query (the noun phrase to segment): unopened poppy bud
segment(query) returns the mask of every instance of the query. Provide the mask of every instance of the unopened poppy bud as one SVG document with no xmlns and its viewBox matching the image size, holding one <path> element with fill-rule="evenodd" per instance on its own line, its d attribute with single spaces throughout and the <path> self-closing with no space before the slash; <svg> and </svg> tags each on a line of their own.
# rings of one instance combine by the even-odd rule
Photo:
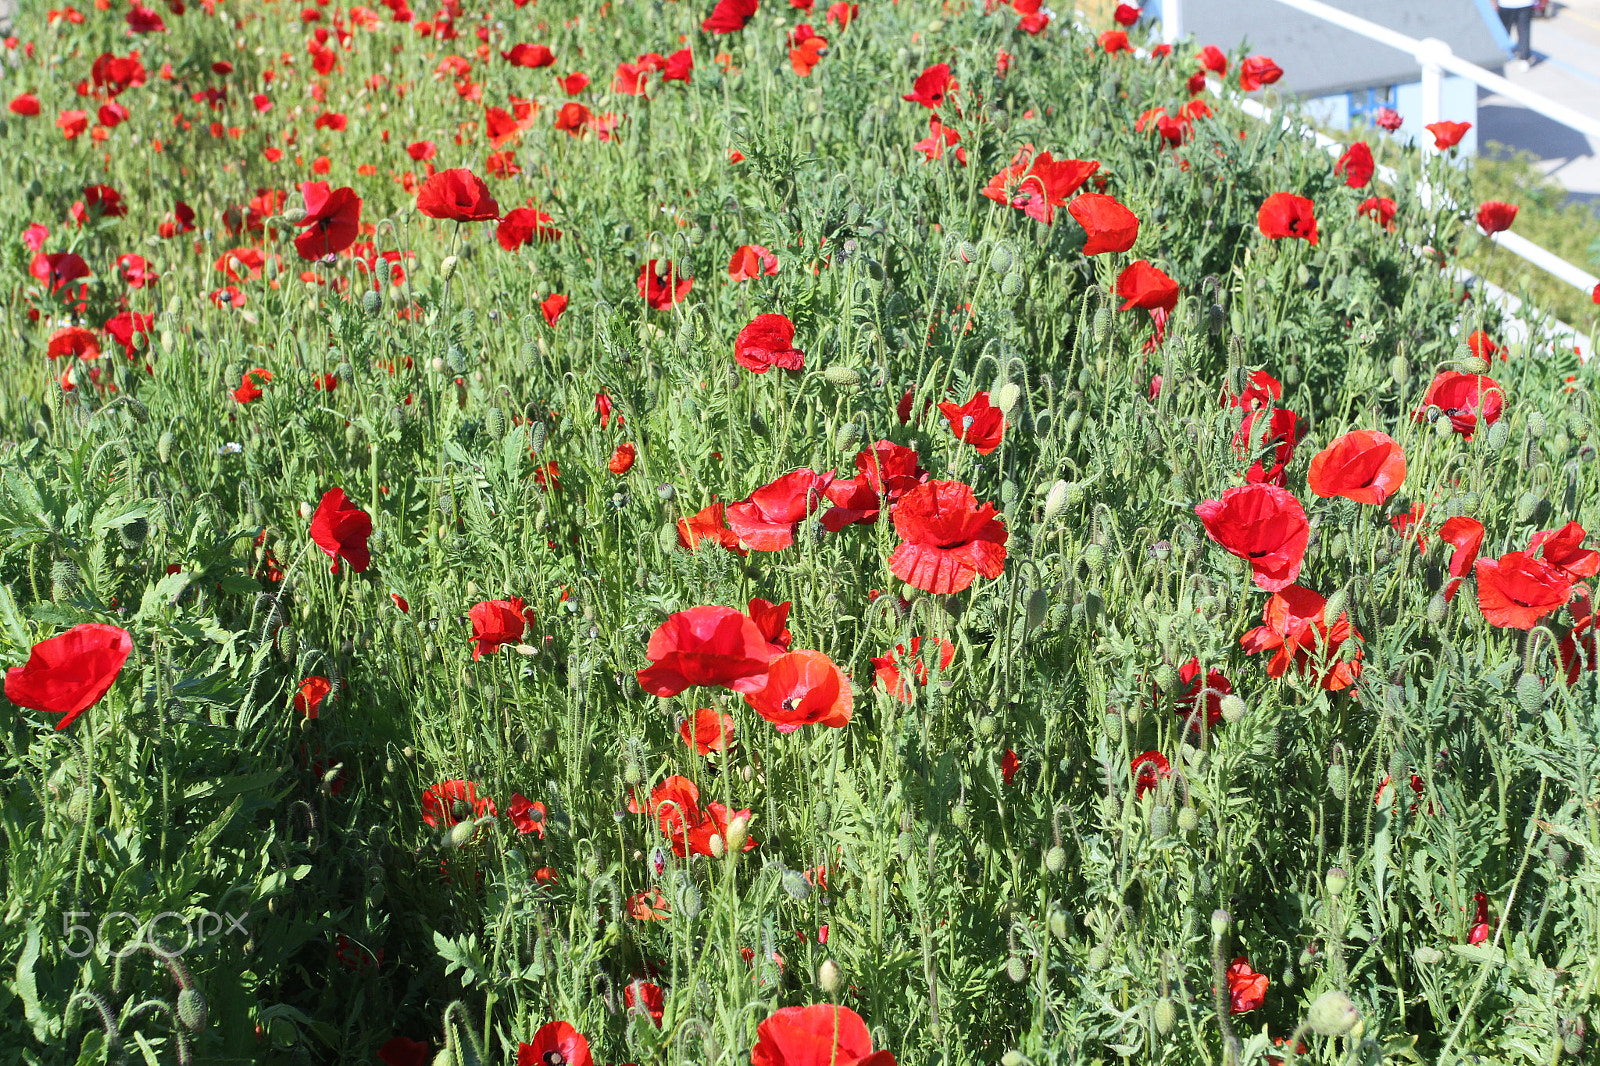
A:
<svg viewBox="0 0 1600 1066">
<path fill-rule="evenodd" d="M 1096 944 L 1089 952 L 1086 963 L 1088 969 L 1096 972 L 1104 969 L 1109 961 L 1109 949 L 1103 944 Z"/>
<path fill-rule="evenodd" d="M 1526 425 L 1529 436 L 1536 438 L 1543 437 L 1548 430 L 1548 421 L 1543 413 L 1538 410 L 1534 410 L 1529 413 Z"/>
<path fill-rule="evenodd" d="M 743 849 L 748 833 L 750 817 L 741 815 L 733 818 L 728 824 L 726 839 L 728 850 L 736 855 Z"/>
<path fill-rule="evenodd" d="M 1052 909 L 1049 914 L 1047 922 L 1050 934 L 1059 940 L 1066 941 L 1071 933 L 1069 917 L 1065 911 L 1058 909 Z"/>
<path fill-rule="evenodd" d="M 1031 1060 L 1017 1049 L 1009 1049 L 1002 1057 L 1000 1061 L 1001 1066 L 1031 1066 Z"/>
<path fill-rule="evenodd" d="M 1008 958 L 1005 966 L 1006 976 L 1014 983 L 1020 984 L 1028 979 L 1029 969 L 1025 961 L 1019 956 L 1013 955 Z"/>
<path fill-rule="evenodd" d="M 197 1033 L 205 1028 L 208 1014 L 208 1006 L 205 998 L 198 988 L 190 986 L 180 990 L 176 1003 L 176 1013 L 181 1024 L 192 1033 Z"/>
<path fill-rule="evenodd" d="M 1176 1026 L 1176 1009 L 1172 997 L 1164 996 L 1156 1001 L 1153 1012 L 1155 1024 L 1159 1034 L 1163 1036 L 1169 1035 Z"/>
<path fill-rule="evenodd" d="M 1325 602 L 1323 616 L 1329 626 L 1334 625 L 1345 612 L 1348 599 L 1348 591 L 1347 587 L 1341 587 L 1330 594 Z"/>
<path fill-rule="evenodd" d="M 490 406 L 485 413 L 485 429 L 490 438 L 498 441 L 504 437 L 507 427 L 507 420 L 504 410 L 498 406 Z"/>
<path fill-rule="evenodd" d="M 1361 1020 L 1360 1012 L 1348 996 L 1335 989 L 1324 993 L 1314 1001 L 1308 1012 L 1307 1021 L 1317 1035 L 1325 1037 L 1337 1037 L 1349 1034 Z"/>
<path fill-rule="evenodd" d="M 1193 806 L 1184 806 L 1178 810 L 1177 821 L 1178 827 L 1181 831 L 1186 833 L 1194 831 L 1198 825 L 1198 812 Z"/>
<path fill-rule="evenodd" d="M 1092 543 L 1085 548 L 1082 558 L 1089 574 L 1098 576 L 1104 568 L 1105 560 L 1104 550 L 1100 545 Z"/>
<path fill-rule="evenodd" d="M 916 844 L 914 836 L 909 831 L 899 833 L 896 840 L 896 850 L 903 861 L 909 861 L 916 853 Z"/>
<path fill-rule="evenodd" d="M 476 834 L 477 826 L 474 821 L 463 821 L 454 826 L 447 835 L 444 842 L 445 847 L 458 848 L 470 842 Z"/>
<path fill-rule="evenodd" d="M 543 421 L 535 421 L 530 424 L 529 429 L 530 451 L 536 454 L 541 450 L 546 440 L 547 431 Z"/>
<path fill-rule="evenodd" d="M 1515 693 L 1518 704 L 1525 714 L 1533 715 L 1541 708 L 1544 700 L 1544 691 L 1540 679 L 1533 673 L 1523 672 L 1515 684 Z"/>
<path fill-rule="evenodd" d="M 171 454 L 176 442 L 174 434 L 169 430 L 161 434 L 157 442 L 157 454 L 160 461 L 164 464 L 170 461 Z"/>
<path fill-rule="evenodd" d="M 87 820 L 92 810 L 93 800 L 91 791 L 83 786 L 73 790 L 66 806 L 66 815 L 72 822 L 80 824 Z"/>
<path fill-rule="evenodd" d="M 362 309 L 370 318 L 375 318 L 380 314 L 382 307 L 382 296 L 376 289 L 369 289 L 362 295 Z"/>
<path fill-rule="evenodd" d="M 846 388 L 860 385 L 862 378 L 860 373 L 851 367 L 836 364 L 828 367 L 824 372 L 825 379 L 831 384 L 837 387 Z"/>
<path fill-rule="evenodd" d="M 1454 433 L 1453 423 L 1447 418 L 1441 418 L 1433 423 L 1433 430 L 1438 438 L 1442 440 L 1448 440 Z"/>
<path fill-rule="evenodd" d="M 1220 711 L 1223 719 L 1230 724 L 1237 722 L 1244 717 L 1247 712 L 1247 706 L 1241 697 L 1236 694 L 1230 693 L 1222 697 L 1220 704 Z"/>
<path fill-rule="evenodd" d="M 995 247 L 991 254 L 989 261 L 989 266 L 992 271 L 1001 275 L 1006 275 L 1011 272 L 1015 264 L 1015 255 L 1008 246 L 1002 244 Z"/>
<path fill-rule="evenodd" d="M 455 255 L 449 255 L 442 261 L 440 269 L 440 275 L 443 280 L 448 282 L 453 276 L 456 271 L 459 261 L 459 257 Z"/>
<path fill-rule="evenodd" d="M 1064 510 L 1068 503 L 1068 497 L 1072 487 L 1067 481 L 1058 479 L 1050 488 L 1046 498 L 1043 513 L 1043 522 L 1048 525 Z"/>
<path fill-rule="evenodd" d="M 855 450 L 862 436 L 860 424 L 852 421 L 841 424 L 835 434 L 835 445 L 840 451 L 851 452 Z"/>
<path fill-rule="evenodd" d="M 1426 616 L 1430 624 L 1437 626 L 1443 624 L 1447 616 L 1449 604 L 1442 589 L 1431 597 L 1426 610 Z"/>
<path fill-rule="evenodd" d="M 1066 865 L 1067 857 L 1065 850 L 1059 845 L 1054 845 L 1046 852 L 1044 861 L 1047 871 L 1053 874 L 1060 873 Z"/>
<path fill-rule="evenodd" d="M 722 858 L 726 853 L 726 848 L 723 837 L 719 834 L 712 834 L 709 839 L 708 844 L 708 850 L 713 858 Z"/>
<path fill-rule="evenodd" d="M 799 871 L 788 870 L 782 875 L 782 886 L 785 892 L 792 898 L 796 900 L 805 900 L 811 893 L 811 885 Z"/>
<path fill-rule="evenodd" d="M 1413 953 L 1414 961 L 1423 966 L 1432 966 L 1443 960 L 1443 953 L 1430 946 L 1420 946 Z"/>
<path fill-rule="evenodd" d="M 1389 372 L 1392 379 L 1398 386 L 1404 388 L 1409 381 L 1410 369 L 1408 360 L 1402 355 L 1398 354 L 1391 358 L 1389 365 Z"/>
<path fill-rule="evenodd" d="M 1227 910 L 1218 909 L 1213 912 L 1210 922 L 1213 938 L 1219 938 L 1226 932 L 1231 920 Z"/>
<path fill-rule="evenodd" d="M 1531 522 L 1541 509 L 1545 501 L 1537 493 L 1531 491 L 1521 494 L 1516 505 L 1516 514 L 1519 522 L 1525 523 Z"/>
<path fill-rule="evenodd" d="M 1171 815 L 1170 808 L 1163 804 L 1157 804 L 1151 811 L 1149 825 L 1152 838 L 1158 840 L 1164 839 L 1170 831 Z"/>
<path fill-rule="evenodd" d="M 299 648 L 299 640 L 296 630 L 286 626 L 277 631 L 277 650 L 284 661 L 291 664 L 297 660 Z"/>
<path fill-rule="evenodd" d="M 1171 693 L 1177 688 L 1180 679 L 1177 670 L 1169 664 L 1164 663 L 1154 671 L 1154 682 L 1160 691 L 1167 694 Z"/>
<path fill-rule="evenodd" d="M 999 389 L 995 398 L 995 406 L 1008 415 L 1022 398 L 1022 388 L 1014 383 L 1008 382 Z"/>
<path fill-rule="evenodd" d="M 62 559 L 53 563 L 51 570 L 51 599 L 58 602 L 69 597 L 78 587 L 80 572 L 77 566 L 69 560 Z"/>
<path fill-rule="evenodd" d="M 307 212 L 305 208 L 300 206 L 292 206 L 283 211 L 281 216 L 283 220 L 291 225 L 297 225 L 307 217 Z"/>
<path fill-rule="evenodd" d="M 1092 324 L 1092 331 L 1094 340 L 1097 346 L 1103 346 L 1108 338 L 1112 322 L 1111 313 L 1107 308 L 1102 307 L 1096 311 Z"/>
<path fill-rule="evenodd" d="M 1342 867 L 1333 867 L 1328 870 L 1325 879 L 1325 885 L 1330 896 L 1337 898 L 1343 893 L 1348 883 L 1348 874 Z"/>
</svg>

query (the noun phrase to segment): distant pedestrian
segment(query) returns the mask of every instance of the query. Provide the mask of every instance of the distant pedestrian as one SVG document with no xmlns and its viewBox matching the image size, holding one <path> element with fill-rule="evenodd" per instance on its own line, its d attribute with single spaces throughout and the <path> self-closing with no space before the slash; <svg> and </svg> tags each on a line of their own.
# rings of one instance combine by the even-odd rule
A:
<svg viewBox="0 0 1600 1066">
<path fill-rule="evenodd" d="M 1530 39 L 1532 18 L 1539 0 L 1496 0 L 1496 7 L 1503 25 L 1509 36 L 1514 25 L 1517 36 L 1516 61 L 1514 69 L 1527 71 L 1531 57 L 1531 48 Z"/>
</svg>

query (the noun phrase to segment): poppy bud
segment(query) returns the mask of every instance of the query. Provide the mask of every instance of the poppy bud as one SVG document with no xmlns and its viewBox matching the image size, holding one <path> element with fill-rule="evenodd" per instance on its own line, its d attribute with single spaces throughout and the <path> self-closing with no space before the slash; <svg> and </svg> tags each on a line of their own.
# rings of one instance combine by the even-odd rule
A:
<svg viewBox="0 0 1600 1066">
<path fill-rule="evenodd" d="M 829 957 L 821 963 L 818 970 L 817 983 L 827 995 L 836 995 L 842 987 L 842 974 L 838 965 Z"/>
<path fill-rule="evenodd" d="M 1092 575 L 1098 576 L 1104 570 L 1105 558 L 1104 549 L 1098 544 L 1090 543 L 1084 550 L 1082 558 L 1088 572 Z"/>
<path fill-rule="evenodd" d="M 1442 625 L 1448 614 L 1448 602 L 1442 590 L 1431 597 L 1426 610 L 1426 616 L 1430 624 L 1437 626 Z"/>
<path fill-rule="evenodd" d="M 1518 499 L 1516 507 L 1516 513 L 1518 521 L 1524 523 L 1531 522 L 1543 507 L 1545 503 L 1544 499 L 1534 492 L 1529 491 L 1522 494 Z"/>
<path fill-rule="evenodd" d="M 80 572 L 77 566 L 69 560 L 62 559 L 53 563 L 51 570 L 51 599 L 59 602 L 69 597 L 78 587 Z"/>
<path fill-rule="evenodd" d="M 279 654 L 286 663 L 292 664 L 298 659 L 299 643 L 296 631 L 286 625 L 278 630 L 276 644 Z"/>
<path fill-rule="evenodd" d="M 1564 869 L 1571 858 L 1571 851 L 1556 838 L 1552 836 L 1549 840 L 1547 846 L 1547 856 L 1558 870 Z"/>
<path fill-rule="evenodd" d="M 1346 612 L 1346 605 L 1348 598 L 1348 588 L 1342 587 L 1330 594 L 1324 604 L 1323 616 L 1329 626 L 1336 624 L 1340 616 Z"/>
<path fill-rule="evenodd" d="M 1361 1014 L 1348 996 L 1334 989 L 1324 993 L 1310 1006 L 1306 1021 L 1317 1035 L 1325 1037 L 1336 1037 L 1350 1034 L 1361 1021 Z"/>
<path fill-rule="evenodd" d="M 1109 950 L 1104 944 L 1096 944 L 1089 952 L 1086 963 L 1088 969 L 1097 972 L 1104 969 L 1109 961 Z"/>
<path fill-rule="evenodd" d="M 1027 980 L 1029 973 L 1027 964 L 1019 956 L 1011 955 L 1004 966 L 1008 979 L 1015 983 L 1019 984 Z"/>
<path fill-rule="evenodd" d="M 1433 425 L 1433 429 L 1437 437 L 1441 440 L 1448 440 L 1454 433 L 1453 424 L 1449 418 L 1439 418 Z"/>
<path fill-rule="evenodd" d="M 1045 501 L 1043 516 L 1043 523 L 1050 524 L 1068 504 L 1068 497 L 1073 486 L 1063 480 L 1057 480 L 1051 487 Z"/>
<path fill-rule="evenodd" d="M 1015 257 L 1013 251 L 1007 246 L 1002 244 L 995 247 L 991 254 L 989 261 L 989 266 L 992 271 L 1001 275 L 1006 275 L 1011 272 L 1015 264 Z"/>
<path fill-rule="evenodd" d="M 979 258 L 980 250 L 976 245 L 968 241 L 961 241 L 957 247 L 955 257 L 957 261 L 964 263 L 973 263 Z"/>
<path fill-rule="evenodd" d="M 1108 337 L 1111 326 L 1111 313 L 1108 308 L 1102 307 L 1096 311 L 1091 328 L 1096 346 L 1104 346 Z"/>
<path fill-rule="evenodd" d="M 749 817 L 741 815 L 735 817 L 729 821 L 726 837 L 726 841 L 729 851 L 736 855 L 742 850 L 748 834 Z"/>
<path fill-rule="evenodd" d="M 547 434 L 545 424 L 541 421 L 532 421 L 529 426 L 530 451 L 536 454 L 541 450 L 545 442 Z"/>
<path fill-rule="evenodd" d="M 1154 1008 L 1154 1019 L 1157 1030 L 1163 1036 L 1170 1034 L 1176 1025 L 1176 1011 L 1173 999 L 1168 996 L 1164 996 L 1156 1001 Z"/>
<path fill-rule="evenodd" d="M 1181 831 L 1186 833 L 1194 831 L 1198 825 L 1198 812 L 1194 807 L 1186 806 L 1179 809 L 1177 820 L 1178 827 Z"/>
<path fill-rule="evenodd" d="M 1416 949 L 1413 954 L 1414 961 L 1423 966 L 1432 966 L 1443 960 L 1443 953 L 1430 946 L 1423 946 Z"/>
<path fill-rule="evenodd" d="M 1149 825 L 1152 838 L 1158 840 L 1164 839 L 1168 834 L 1170 830 L 1171 813 L 1170 808 L 1165 805 L 1159 804 L 1151 809 Z"/>
<path fill-rule="evenodd" d="M 197 1033 L 205 1028 L 208 1012 L 206 999 L 198 988 L 192 986 L 181 989 L 176 1002 L 176 1012 L 180 1023 L 192 1033 Z"/>
<path fill-rule="evenodd" d="M 1020 271 L 1004 275 L 1000 285 L 1000 292 L 1006 299 L 1014 299 L 1021 295 L 1024 289 L 1025 282 Z"/>
<path fill-rule="evenodd" d="M 835 435 L 835 445 L 840 451 L 849 452 L 855 451 L 862 436 L 861 427 L 859 423 L 852 421 L 841 424 Z"/>
<path fill-rule="evenodd" d="M 1008 382 L 997 392 L 994 403 L 1004 414 L 1009 414 L 1022 397 L 1022 390 L 1017 384 Z"/>
<path fill-rule="evenodd" d="M 444 258 L 441 264 L 440 271 L 441 279 L 447 282 L 450 281 L 456 271 L 459 261 L 459 257 L 455 255 L 451 255 Z"/>
<path fill-rule="evenodd" d="M 86 821 L 92 812 L 93 796 L 91 790 L 82 786 L 73 790 L 66 806 L 67 817 L 74 823 L 81 824 Z"/>
<path fill-rule="evenodd" d="M 1226 910 L 1218 909 L 1213 912 L 1210 922 L 1213 938 L 1220 938 L 1226 931 L 1231 920 L 1230 916 Z"/>
<path fill-rule="evenodd" d="M 792 898 L 796 900 L 805 900 L 811 893 L 811 886 L 802 874 L 796 871 L 791 870 L 785 872 L 782 877 L 782 886 L 785 892 Z"/>
<path fill-rule="evenodd" d="M 458 848 L 470 842 L 476 834 L 478 824 L 474 821 L 468 820 L 460 822 L 453 827 L 446 836 L 443 842 L 444 846 L 450 848 Z"/>
<path fill-rule="evenodd" d="M 362 295 L 362 309 L 370 318 L 376 318 L 382 310 L 382 297 L 378 291 L 369 289 Z"/>
<path fill-rule="evenodd" d="M 722 835 L 713 833 L 709 838 L 707 847 L 711 857 L 721 859 L 726 853 L 726 848 Z"/>
<path fill-rule="evenodd" d="M 969 823 L 969 817 L 968 812 L 965 806 L 959 804 L 951 808 L 950 815 L 951 824 L 958 830 L 965 830 Z"/>
<path fill-rule="evenodd" d="M 910 861 L 915 854 L 916 848 L 915 837 L 908 831 L 904 831 L 897 835 L 896 846 L 897 852 L 903 861 Z"/>
<path fill-rule="evenodd" d="M 1541 708 L 1544 700 L 1544 692 L 1540 679 L 1534 674 L 1525 671 L 1519 677 L 1515 686 L 1515 695 L 1518 703 L 1525 714 L 1533 715 Z"/>
<path fill-rule="evenodd" d="M 1177 670 L 1169 664 L 1164 663 L 1154 671 L 1154 682 L 1156 686 L 1162 693 L 1169 694 L 1175 690 L 1180 680 Z"/>
<path fill-rule="evenodd" d="M 832 385 L 842 388 L 854 387 L 860 384 L 862 380 L 860 373 L 854 369 L 846 366 L 836 364 L 828 367 L 824 372 L 825 379 Z"/>
<path fill-rule="evenodd" d="M 1529 413 L 1527 421 L 1527 431 L 1530 437 L 1537 438 L 1544 436 L 1548 429 L 1548 422 L 1544 414 L 1538 410 L 1534 410 Z"/>
<path fill-rule="evenodd" d="M 1562 1041 L 1563 1050 L 1572 1057 L 1580 1056 L 1584 1047 L 1584 1032 L 1580 1018 L 1574 1028 L 1569 1029 L 1563 1036 Z"/>
<path fill-rule="evenodd" d="M 498 441 L 504 437 L 507 427 L 507 422 L 504 410 L 498 406 L 490 406 L 485 413 L 485 429 L 490 438 Z"/>
<path fill-rule="evenodd" d="M 1064 869 L 1067 859 L 1065 850 L 1059 845 L 1054 845 L 1047 851 L 1044 860 L 1047 871 L 1053 874 L 1058 874 Z"/>
</svg>

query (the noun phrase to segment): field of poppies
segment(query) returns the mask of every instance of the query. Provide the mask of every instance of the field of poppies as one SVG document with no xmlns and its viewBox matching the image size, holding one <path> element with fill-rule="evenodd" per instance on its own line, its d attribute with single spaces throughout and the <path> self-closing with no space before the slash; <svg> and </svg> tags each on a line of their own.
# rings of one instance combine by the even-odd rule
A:
<svg viewBox="0 0 1600 1066">
<path fill-rule="evenodd" d="M 1594 372 L 1532 324 L 1527 340 L 1447 270 L 1517 211 L 1475 198 L 1442 123 L 1436 149 L 1401 153 L 1404 188 L 1373 185 L 1381 127 L 1336 159 L 1238 107 L 1282 75 L 1272 58 L 1159 40 L 1129 5 L 1094 26 L 1032 0 L 510 0 L 344 5 L 337 0 L 104 0 L 56 9 L 24 0 L 0 55 L 4 386 L 0 391 L 0 836 L 0 1063 L 889 1066 L 1589 1061 L 1600 988 L 1600 708 L 1591 584 L 1599 571 Z"/>
</svg>

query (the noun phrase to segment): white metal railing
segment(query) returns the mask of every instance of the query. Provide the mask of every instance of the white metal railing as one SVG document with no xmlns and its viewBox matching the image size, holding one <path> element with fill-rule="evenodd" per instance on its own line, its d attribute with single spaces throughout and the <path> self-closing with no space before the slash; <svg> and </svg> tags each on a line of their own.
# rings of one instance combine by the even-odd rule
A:
<svg viewBox="0 0 1600 1066">
<path fill-rule="evenodd" d="M 1435 38 L 1415 39 L 1317 0 L 1276 0 L 1274 1 L 1416 57 L 1421 69 L 1422 126 L 1443 121 L 1443 77 L 1448 71 L 1518 102 L 1534 112 L 1591 137 L 1600 139 L 1600 121 L 1517 85 L 1496 74 L 1456 56 L 1447 42 Z M 1600 285 L 1600 279 L 1521 236 L 1506 231 L 1486 236 L 1497 245 L 1588 295 Z M 1162 37 L 1169 44 L 1178 41 L 1184 33 L 1183 0 L 1161 0 Z M 1240 101 L 1246 113 L 1268 119 L 1272 112 L 1256 101 L 1247 98 Z M 1335 153 L 1343 150 L 1342 144 L 1310 130 L 1320 146 Z M 1390 167 L 1379 167 L 1378 178 L 1394 186 L 1399 177 Z M 1431 201 L 1432 191 L 1425 180 L 1419 188 L 1425 203 Z M 1440 152 L 1423 138 L 1423 151 L 1431 155 Z M 1212 81 L 1212 92 L 1220 92 L 1221 85 Z M 1585 344 L 1583 355 L 1590 355 Z"/>
</svg>

